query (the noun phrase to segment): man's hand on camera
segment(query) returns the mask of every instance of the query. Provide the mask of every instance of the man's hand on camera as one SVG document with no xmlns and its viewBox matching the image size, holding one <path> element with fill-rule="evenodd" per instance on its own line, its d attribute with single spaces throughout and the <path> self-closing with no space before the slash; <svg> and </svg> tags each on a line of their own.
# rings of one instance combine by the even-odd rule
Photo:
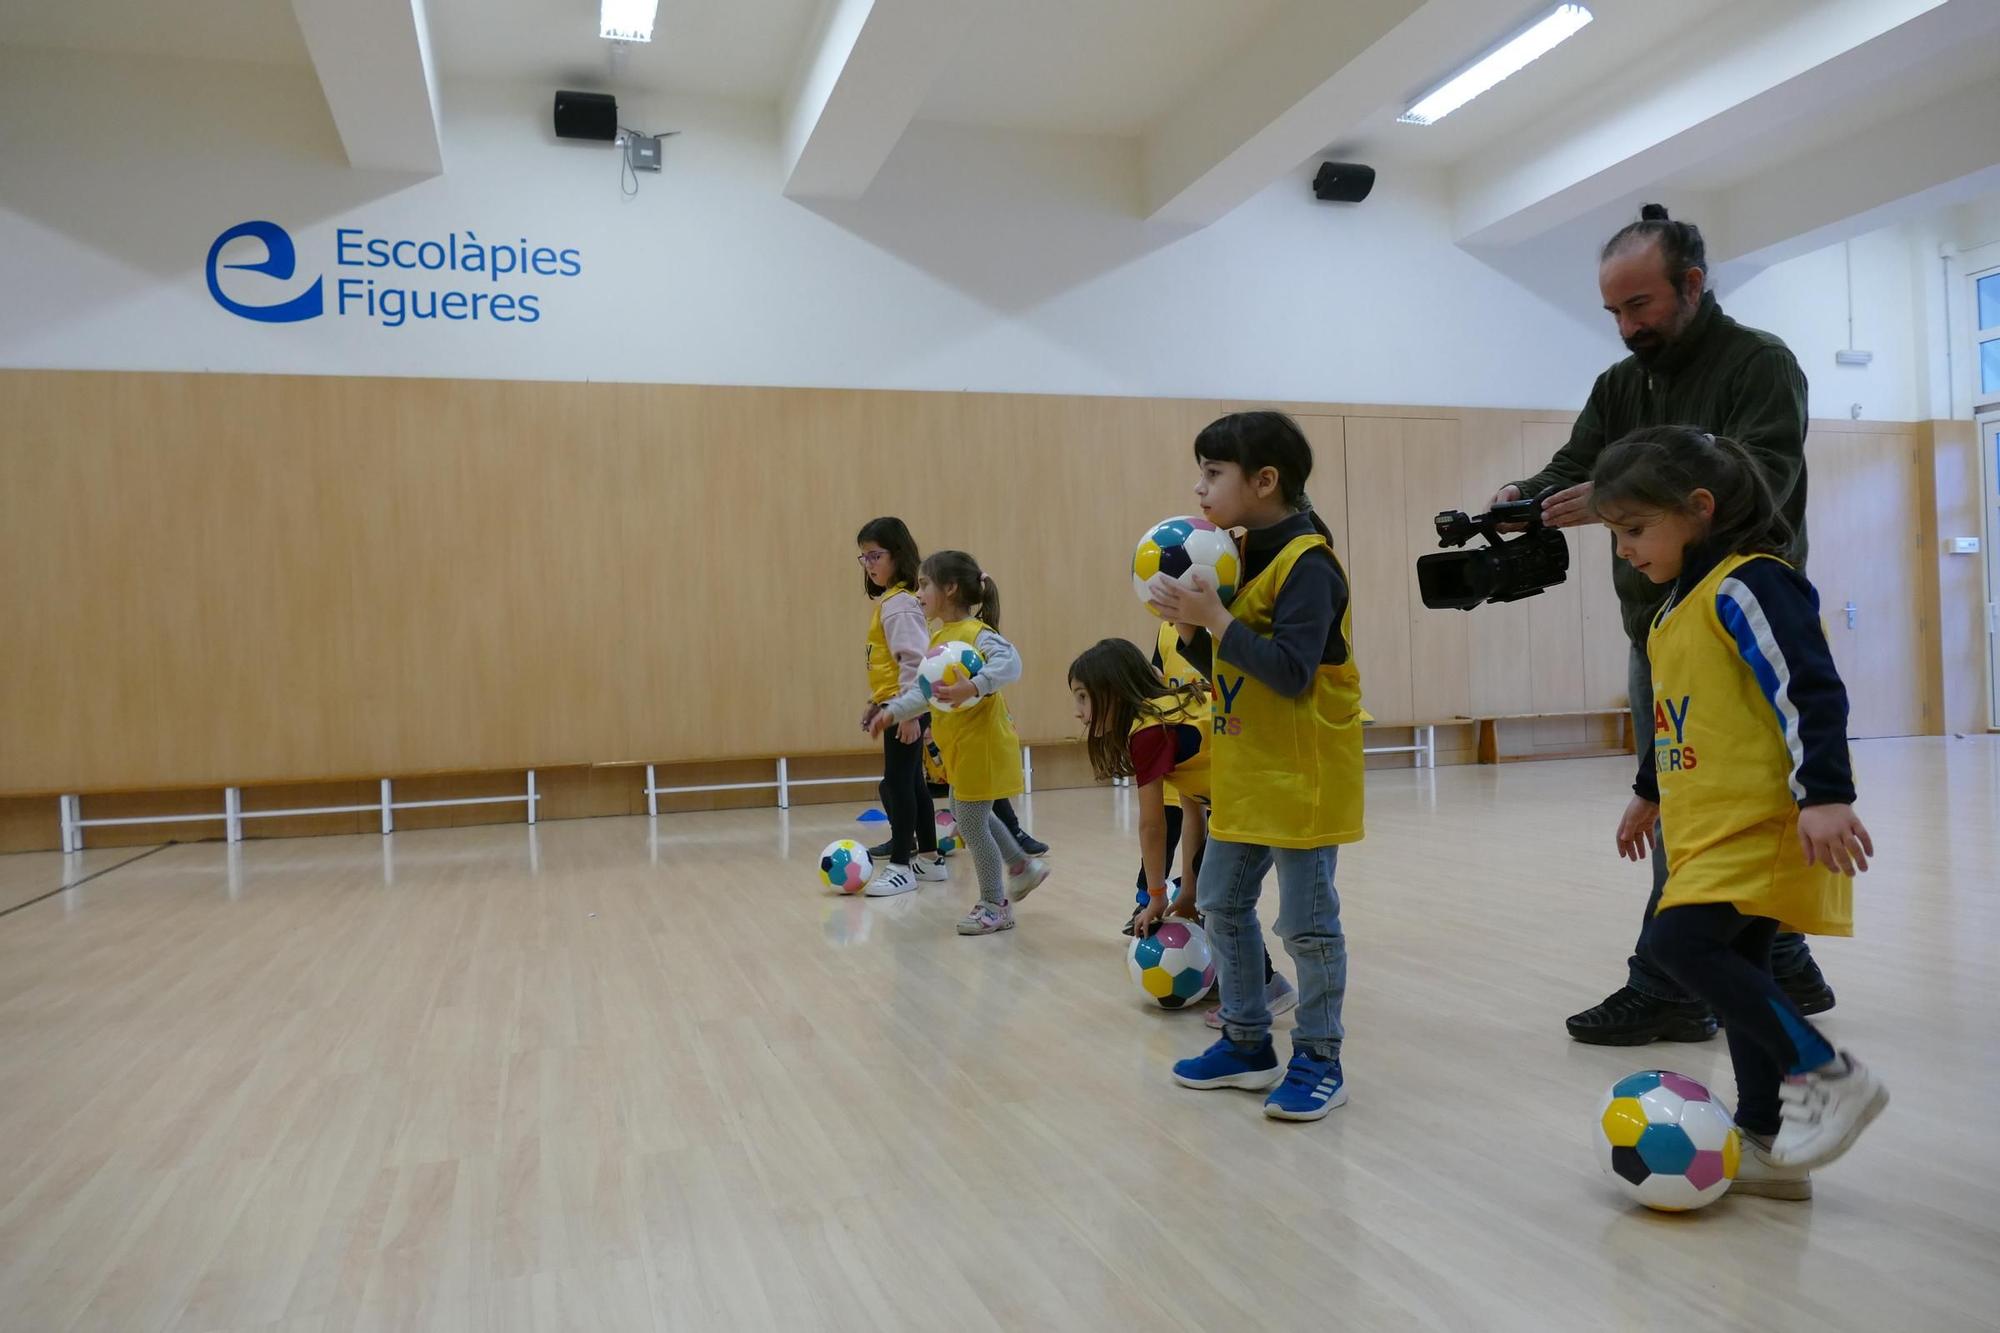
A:
<svg viewBox="0 0 2000 1333">
<path fill-rule="evenodd" d="M 1511 484 L 1501 488 L 1492 498 L 1488 506 L 1489 510 L 1504 504 L 1519 501 L 1522 497 L 1519 487 Z M 1503 533 L 1513 533 L 1525 530 L 1526 524 L 1515 523 L 1500 525 L 1499 531 Z"/>
<path fill-rule="evenodd" d="M 1560 529 L 1595 524 L 1600 522 L 1590 506 L 1592 483 L 1586 482 L 1558 492 L 1546 498 L 1543 503 L 1544 522 L 1547 526 Z"/>
</svg>

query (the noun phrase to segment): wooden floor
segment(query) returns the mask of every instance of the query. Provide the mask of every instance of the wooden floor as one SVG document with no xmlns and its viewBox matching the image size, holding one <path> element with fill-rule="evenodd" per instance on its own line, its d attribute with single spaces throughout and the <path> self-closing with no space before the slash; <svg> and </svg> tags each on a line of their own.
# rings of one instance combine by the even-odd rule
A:
<svg viewBox="0 0 2000 1333">
<path fill-rule="evenodd" d="M 0 906 L 103 870 L 83 885 L 0 917 L 0 1323 L 11 1333 L 69 1330 L 959 1329 L 1966 1330 L 2000 1325 L 2000 888 L 2000 741 L 1873 742 L 1859 750 L 1866 816 L 1882 854 L 1859 897 L 1860 936 L 1820 950 L 1841 1001 L 1826 1026 L 1885 1073 L 1896 1104 L 1808 1206 L 1740 1199 L 1676 1219 L 1635 1211 L 1600 1177 L 1589 1143 L 1598 1098 L 1616 1076 L 1656 1061 L 1729 1089 L 1722 1043 L 1625 1053 L 1570 1044 L 1560 1020 L 1617 985 L 1645 881 L 1611 851 L 1625 764 L 1597 761 L 1370 775 L 1370 838 L 1343 858 L 1341 882 L 1353 957 L 1346 1061 L 1354 1102 L 1316 1126 L 1268 1123 L 1251 1095 L 1174 1088 L 1166 1066 L 1207 1042 L 1199 1017 L 1151 1011 L 1126 979 L 1119 935 L 1133 860 L 1130 799 L 1108 791 L 1048 794 L 1031 811 L 1059 869 L 1009 936 L 960 940 L 950 926 L 973 894 L 965 877 L 900 900 L 829 899 L 814 888 L 812 860 L 825 840 L 854 832 L 850 808 L 564 823 L 162 850 L 0 860 Z"/>
</svg>

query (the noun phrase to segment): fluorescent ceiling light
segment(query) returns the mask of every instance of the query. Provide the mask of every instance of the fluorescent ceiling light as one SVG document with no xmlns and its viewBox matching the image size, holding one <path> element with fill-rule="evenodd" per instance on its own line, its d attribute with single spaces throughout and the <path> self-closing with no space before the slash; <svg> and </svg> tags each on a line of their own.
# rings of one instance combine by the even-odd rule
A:
<svg viewBox="0 0 2000 1333">
<path fill-rule="evenodd" d="M 1401 123 L 1430 125 L 1502 82 L 1592 22 L 1594 16 L 1584 4 L 1568 3 L 1557 6 L 1553 11 L 1417 101 L 1399 119 Z M 605 0 L 607 14 L 614 0 Z"/>
<path fill-rule="evenodd" d="M 607 39 L 632 42 L 650 42 L 657 6 L 657 0 L 600 0 L 600 37 Z"/>
</svg>

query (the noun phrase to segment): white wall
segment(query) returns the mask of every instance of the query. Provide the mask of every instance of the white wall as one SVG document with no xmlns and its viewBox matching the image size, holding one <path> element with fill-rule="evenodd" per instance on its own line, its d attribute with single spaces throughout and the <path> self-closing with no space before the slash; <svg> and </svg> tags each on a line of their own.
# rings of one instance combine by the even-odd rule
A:
<svg viewBox="0 0 2000 1333">
<path fill-rule="evenodd" d="M 1863 419 L 1897 421 L 1926 419 L 1930 416 L 1928 348 L 1921 333 L 1922 305 L 1912 250 L 1920 244 L 1912 228 L 1897 225 L 1777 264 L 1719 296 L 1733 318 L 1781 336 L 1798 358 L 1809 382 L 1809 411 L 1815 417 L 1848 418 L 1857 403 Z M 1848 348 L 1848 247 L 1851 251 L 1853 306 L 1853 348 L 1874 353 L 1868 367 L 1838 366 L 1834 352 Z"/>
<path fill-rule="evenodd" d="M 1176 235 L 1138 221 L 1135 157 L 1121 141 L 916 126 L 859 203 L 811 208 L 780 196 L 776 116 L 772 109 L 712 101 L 623 106 L 628 124 L 687 132 L 668 142 L 666 170 L 623 199 L 612 149 L 553 140 L 546 88 L 448 84 L 442 92 L 447 174 L 423 179 L 349 170 L 316 87 L 296 71 L 0 51 L 0 316 L 0 364 L 15 366 L 503 377 L 1027 391 L 1542 407 L 1574 406 L 1619 349 L 1600 313 L 1558 309 L 1452 246 L 1442 181 L 1392 177 L 1359 209 L 1315 204 L 1302 171 L 1203 232 Z M 539 325 L 431 322 L 390 329 L 354 316 L 275 326 L 226 314 L 207 294 L 203 260 L 221 230 L 252 217 L 284 224 L 301 248 L 296 281 L 225 273 L 231 295 L 291 295 L 322 271 L 333 297 L 335 228 L 420 239 L 459 234 L 580 250 L 583 274 L 520 285 L 543 301 Z M 262 257 L 244 240 L 224 260 Z M 493 289 L 476 274 L 458 285 Z"/>
</svg>

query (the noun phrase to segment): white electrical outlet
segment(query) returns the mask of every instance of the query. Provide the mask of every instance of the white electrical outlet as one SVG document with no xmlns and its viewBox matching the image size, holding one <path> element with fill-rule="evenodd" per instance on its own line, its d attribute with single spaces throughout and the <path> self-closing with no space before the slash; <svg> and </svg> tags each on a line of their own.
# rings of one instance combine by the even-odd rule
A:
<svg viewBox="0 0 2000 1333">
<path fill-rule="evenodd" d="M 1981 547 L 1980 537 L 1953 537 L 1949 543 L 1950 554 L 1961 555 L 1979 554 Z"/>
</svg>

